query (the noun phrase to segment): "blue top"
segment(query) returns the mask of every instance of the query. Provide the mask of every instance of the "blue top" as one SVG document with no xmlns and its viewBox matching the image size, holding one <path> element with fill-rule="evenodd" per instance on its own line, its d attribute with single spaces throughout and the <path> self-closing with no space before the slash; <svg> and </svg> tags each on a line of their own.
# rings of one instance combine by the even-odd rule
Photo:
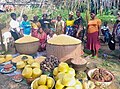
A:
<svg viewBox="0 0 120 89">
<path fill-rule="evenodd" d="M 30 21 L 22 21 L 21 25 L 20 23 L 20 28 L 23 29 L 23 34 L 28 35 L 31 33 L 31 26 Z"/>
</svg>

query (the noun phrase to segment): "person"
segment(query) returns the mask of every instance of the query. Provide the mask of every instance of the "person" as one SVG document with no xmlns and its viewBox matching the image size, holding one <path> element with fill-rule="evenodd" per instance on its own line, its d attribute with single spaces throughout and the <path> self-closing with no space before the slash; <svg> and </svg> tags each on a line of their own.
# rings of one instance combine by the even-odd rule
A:
<svg viewBox="0 0 120 89">
<path fill-rule="evenodd" d="M 76 38 L 77 38 L 83 41 L 84 37 L 85 29 L 84 31 L 84 26 L 83 25 L 84 21 L 81 15 L 79 10 L 77 10 L 76 13 L 77 18 L 74 23 L 74 28 L 76 29 L 77 33 L 76 34 Z"/>
<path fill-rule="evenodd" d="M 32 24 L 31 22 L 31 26 L 32 32 L 31 30 L 31 35 L 34 36 L 36 31 L 41 27 L 41 25 L 38 19 L 38 16 L 34 16 L 33 19 L 32 21 L 31 19 Z"/>
<path fill-rule="evenodd" d="M 19 39 L 21 37 L 21 33 L 19 25 L 20 27 L 20 25 L 16 18 L 16 14 L 15 13 L 11 13 L 10 17 L 11 15 L 11 20 L 9 26 L 10 24 L 10 30 L 11 34 L 14 39 L 15 40 Z"/>
<path fill-rule="evenodd" d="M 65 25 L 64 21 L 63 21 L 61 16 L 59 14 L 57 17 L 57 21 L 55 23 L 55 27 L 56 33 L 57 35 L 64 34 L 64 25 Z"/>
<path fill-rule="evenodd" d="M 47 33 L 50 28 L 51 20 L 52 19 L 47 19 L 48 15 L 47 17 L 47 14 L 43 14 L 42 19 L 39 20 L 39 21 L 41 24 L 41 26 L 46 33 Z"/>
<path fill-rule="evenodd" d="M 107 42 L 108 43 L 110 39 L 111 35 L 110 34 L 109 28 L 106 21 L 105 23 L 104 21 L 104 25 L 101 27 L 101 31 L 104 37 L 104 42 Z"/>
<path fill-rule="evenodd" d="M 47 36 L 47 40 L 49 40 L 49 39 L 57 36 L 53 30 L 50 30 L 50 31 Z"/>
<path fill-rule="evenodd" d="M 69 17 L 67 21 L 66 22 L 66 27 L 65 34 L 70 36 L 75 37 L 75 31 L 73 27 L 74 25 L 73 13 L 74 14 L 72 11 L 69 13 Z"/>
<path fill-rule="evenodd" d="M 39 39 L 39 44 L 40 42 L 38 51 L 44 51 L 46 48 L 47 35 L 43 30 L 43 28 L 41 27 L 35 32 L 34 37 L 35 37 Z"/>
<path fill-rule="evenodd" d="M 95 13 L 94 12 L 93 10 L 91 13 L 91 19 L 92 20 L 88 21 L 87 34 L 87 45 L 86 43 L 87 49 L 91 50 L 92 54 L 93 59 L 94 58 L 97 58 L 98 56 L 98 51 L 100 47 L 99 35 L 99 31 L 101 23 L 101 20 L 97 18 L 96 17 Z"/>
<path fill-rule="evenodd" d="M 113 31 L 112 34 L 114 38 L 116 36 L 118 40 L 119 44 L 119 50 L 120 48 L 120 12 L 118 12 L 118 17 L 114 25 Z"/>
<path fill-rule="evenodd" d="M 31 25 L 29 20 L 28 22 L 28 18 L 27 15 L 24 14 L 22 17 L 23 17 L 23 20 L 20 25 L 21 30 L 24 36 L 25 35 L 30 35 L 31 33 Z"/>
</svg>

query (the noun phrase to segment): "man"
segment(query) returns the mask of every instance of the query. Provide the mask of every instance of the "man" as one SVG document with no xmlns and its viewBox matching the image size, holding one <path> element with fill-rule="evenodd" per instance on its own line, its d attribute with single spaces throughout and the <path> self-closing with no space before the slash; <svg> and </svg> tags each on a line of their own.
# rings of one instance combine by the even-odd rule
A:
<svg viewBox="0 0 120 89">
<path fill-rule="evenodd" d="M 16 14 L 15 13 L 11 13 L 11 18 L 12 18 L 10 22 L 10 30 L 11 34 L 15 41 L 16 40 L 20 38 L 20 30 L 19 26 L 20 26 L 18 21 L 16 19 Z"/>
<path fill-rule="evenodd" d="M 77 18 L 74 23 L 74 27 L 76 30 L 76 38 L 77 38 L 83 41 L 85 30 L 84 31 L 84 26 L 83 25 L 84 21 L 81 15 L 79 10 L 77 10 L 76 13 Z"/>
<path fill-rule="evenodd" d="M 47 19 L 47 14 L 43 14 L 42 18 L 43 17 L 40 21 L 39 19 L 40 24 L 41 22 L 41 26 L 46 33 L 47 33 L 48 29 L 50 29 L 50 27 L 51 19 Z"/>
</svg>

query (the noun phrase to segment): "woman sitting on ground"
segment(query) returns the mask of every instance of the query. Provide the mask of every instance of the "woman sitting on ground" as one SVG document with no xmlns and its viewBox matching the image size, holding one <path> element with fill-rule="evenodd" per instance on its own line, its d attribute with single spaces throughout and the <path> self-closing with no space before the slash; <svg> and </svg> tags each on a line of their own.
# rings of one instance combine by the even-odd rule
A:
<svg viewBox="0 0 120 89">
<path fill-rule="evenodd" d="M 40 28 L 34 32 L 34 37 L 38 38 L 40 43 L 39 46 L 39 50 L 37 51 L 44 51 L 46 48 L 47 35 L 43 30 L 40 26 Z"/>
</svg>

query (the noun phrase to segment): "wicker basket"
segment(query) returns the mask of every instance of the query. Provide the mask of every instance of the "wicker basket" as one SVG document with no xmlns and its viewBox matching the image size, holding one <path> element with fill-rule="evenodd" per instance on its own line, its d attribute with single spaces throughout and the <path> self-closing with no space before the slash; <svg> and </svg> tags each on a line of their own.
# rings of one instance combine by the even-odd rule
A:
<svg viewBox="0 0 120 89">
<path fill-rule="evenodd" d="M 15 43 L 15 46 L 18 53 L 23 54 L 32 54 L 36 53 L 39 47 L 39 41 L 35 41 L 37 42 L 24 43 Z"/>
</svg>

